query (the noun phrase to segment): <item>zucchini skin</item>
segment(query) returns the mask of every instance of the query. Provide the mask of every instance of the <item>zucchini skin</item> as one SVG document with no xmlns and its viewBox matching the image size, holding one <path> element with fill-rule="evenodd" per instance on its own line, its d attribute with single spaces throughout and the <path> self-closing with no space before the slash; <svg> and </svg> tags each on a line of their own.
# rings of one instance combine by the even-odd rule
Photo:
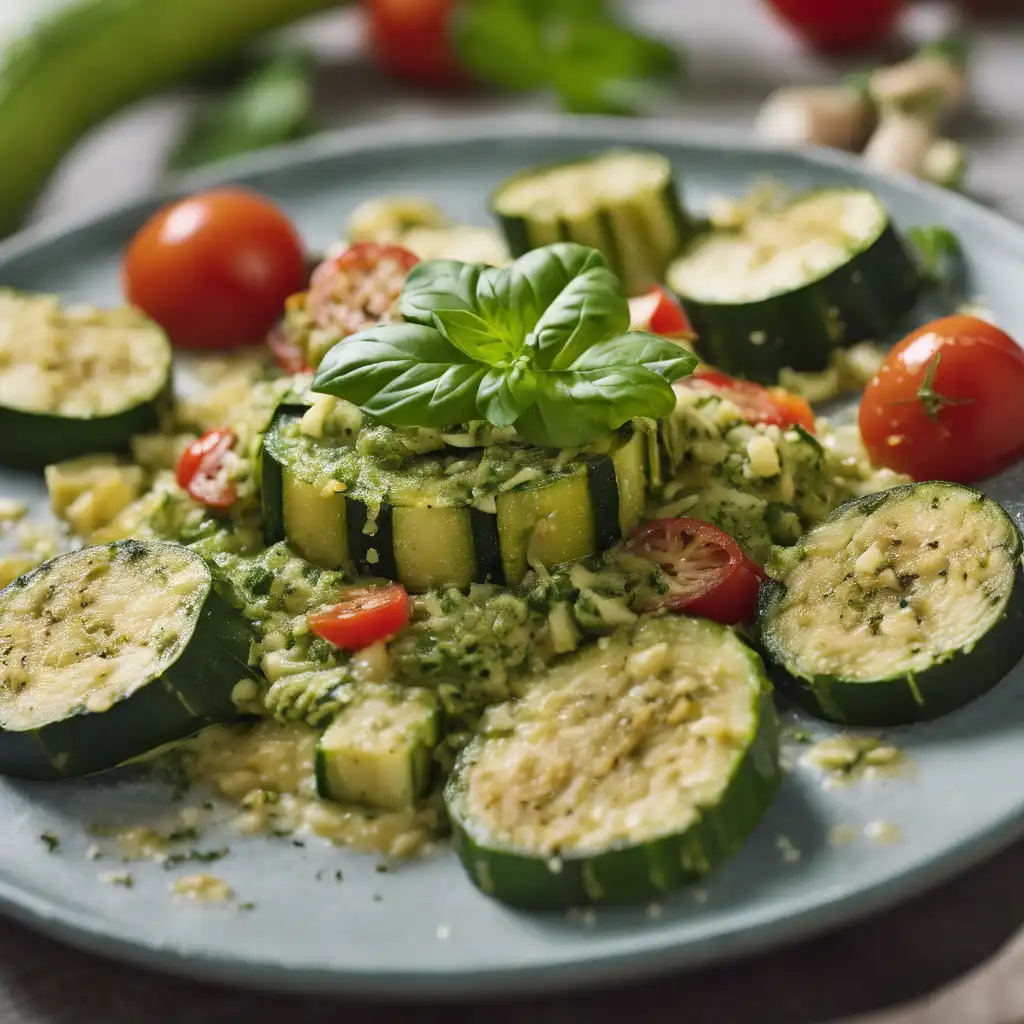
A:
<svg viewBox="0 0 1024 1024">
<path fill-rule="evenodd" d="M 782 780 L 778 756 L 778 721 L 767 677 L 758 654 L 748 651 L 751 667 L 765 680 L 758 703 L 756 735 L 734 771 L 729 784 L 716 805 L 703 809 L 697 820 L 684 831 L 595 854 L 542 857 L 512 849 L 504 849 L 479 838 L 459 812 L 462 773 L 471 762 L 480 741 L 476 738 L 464 749 L 447 783 L 445 797 L 455 849 L 473 884 L 486 895 L 515 907 L 531 910 L 556 910 L 593 904 L 628 905 L 659 899 L 672 889 L 698 881 L 738 850 L 763 816 Z"/>
<path fill-rule="evenodd" d="M 1019 663 L 1024 645 L 1024 567 L 1020 564 L 1024 542 L 1007 514 L 1007 521 L 1017 535 L 1016 567 L 1012 588 L 1001 619 L 968 649 L 956 650 L 921 673 L 900 673 L 876 681 L 852 681 L 820 673 L 808 678 L 791 673 L 781 662 L 770 630 L 771 612 L 786 592 L 785 584 L 769 578 L 759 587 L 756 634 L 773 684 L 788 700 L 816 717 L 840 724 L 867 727 L 901 726 L 938 718 L 966 705 L 997 685 Z M 835 510 L 821 522 L 831 522 L 855 505 L 868 513 L 920 486 L 911 484 L 854 499 Z"/>
<path fill-rule="evenodd" d="M 170 379 L 156 396 L 111 415 L 91 417 L 66 417 L 52 413 L 33 412 L 0 406 L 0 437 L 9 438 L 12 443 L 0 447 L 0 465 L 18 469 L 39 469 L 47 465 L 94 453 L 126 453 L 133 435 L 156 430 L 172 400 Z"/>
<path fill-rule="evenodd" d="M 170 742 L 186 738 L 209 725 L 245 718 L 231 699 L 234 686 L 243 678 L 258 678 L 247 662 L 254 634 L 251 624 L 215 590 L 212 582 L 189 639 L 178 659 L 127 697 L 102 712 L 81 712 L 30 731 L 0 730 L 0 773 L 29 780 L 49 781 L 79 777 L 104 771 Z M 61 555 L 23 577 L 22 581 L 45 573 Z"/>
<path fill-rule="evenodd" d="M 222 0 L 214 5 L 202 0 L 78 0 L 44 18 L 6 48 L 0 75 L 0 163 L 6 169 L 0 181 L 0 235 L 16 228 L 27 207 L 71 145 L 92 126 L 128 104 L 168 85 L 238 50 L 248 39 L 314 12 L 338 6 L 338 0 Z"/>
</svg>

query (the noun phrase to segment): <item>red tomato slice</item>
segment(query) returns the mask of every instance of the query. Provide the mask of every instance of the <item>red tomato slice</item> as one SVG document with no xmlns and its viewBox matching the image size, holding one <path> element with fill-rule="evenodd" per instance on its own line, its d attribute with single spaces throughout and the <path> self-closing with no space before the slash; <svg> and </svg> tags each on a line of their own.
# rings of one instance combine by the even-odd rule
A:
<svg viewBox="0 0 1024 1024">
<path fill-rule="evenodd" d="M 629 304 L 631 321 L 630 330 L 645 331 L 667 337 L 679 337 L 694 338 L 695 333 L 685 312 L 673 296 L 662 286 L 654 285 L 644 295 L 631 298 Z"/>
<path fill-rule="evenodd" d="M 1024 353 L 1009 335 L 981 319 L 958 316 L 936 320 L 911 333 L 890 351 L 877 376 L 866 386 L 859 409 L 859 427 L 871 461 L 921 480 L 938 479 L 969 483 L 988 477 L 1011 464 L 1024 453 Z"/>
<path fill-rule="evenodd" d="M 289 337 L 283 324 L 279 323 L 273 327 L 267 336 L 266 343 L 276 365 L 286 374 L 311 373 L 313 369 L 307 364 L 302 347 Z"/>
<path fill-rule="evenodd" d="M 786 428 L 798 425 L 811 432 L 815 430 L 813 410 L 805 400 L 781 388 L 766 388 L 758 384 L 739 379 L 711 370 L 698 370 L 690 376 L 676 382 L 674 386 L 710 390 L 733 403 L 750 423 L 761 423 Z"/>
<path fill-rule="evenodd" d="M 656 600 L 655 606 L 706 618 L 728 625 L 754 620 L 759 583 L 766 577 L 760 567 L 744 554 L 734 539 L 712 524 L 692 518 L 678 517 L 656 520 L 642 524 L 630 536 L 626 548 L 630 553 L 656 563 L 669 578 L 671 586 L 670 592 Z"/>
<path fill-rule="evenodd" d="M 398 320 L 397 303 L 409 271 L 420 260 L 413 253 L 399 245 L 364 242 L 352 246 L 339 256 L 325 260 L 312 273 L 307 300 L 307 311 L 320 328 L 337 331 L 342 338 L 374 324 Z"/>
<path fill-rule="evenodd" d="M 383 587 L 359 587 L 347 591 L 344 600 L 329 609 L 310 615 L 307 621 L 312 632 L 337 647 L 353 651 L 361 649 L 398 632 L 407 624 L 411 611 L 409 597 L 404 587 L 397 582 Z"/>
<path fill-rule="evenodd" d="M 204 434 L 186 448 L 180 457 L 176 471 L 177 482 L 195 500 L 211 508 L 224 509 L 233 504 L 237 497 L 236 485 L 226 476 L 225 457 L 232 448 L 236 440 L 233 432 L 228 429 L 214 429 Z"/>
</svg>

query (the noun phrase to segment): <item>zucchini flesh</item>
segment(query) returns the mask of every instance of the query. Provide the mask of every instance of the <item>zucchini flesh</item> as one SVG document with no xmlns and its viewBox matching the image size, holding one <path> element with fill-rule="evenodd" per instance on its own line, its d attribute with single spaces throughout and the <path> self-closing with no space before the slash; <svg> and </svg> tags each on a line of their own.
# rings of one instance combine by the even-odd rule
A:
<svg viewBox="0 0 1024 1024">
<path fill-rule="evenodd" d="M 253 676 L 247 664 L 252 634 L 250 624 L 214 591 L 211 571 L 199 555 L 176 544 L 127 541 L 84 549 L 61 556 L 22 576 L 0 592 L 0 772 L 33 780 L 72 777 L 101 771 L 212 724 L 240 717 L 231 694 L 239 680 Z"/>
<path fill-rule="evenodd" d="M 128 451 L 130 436 L 156 428 L 171 393 L 171 348 L 161 329 L 134 310 L 63 309 L 52 296 L 30 296 L 0 290 L 0 437 L 0 463 L 14 467 L 35 468 L 92 453 Z"/>
<path fill-rule="evenodd" d="M 627 429 L 614 439 L 607 454 L 581 455 L 560 468 L 527 473 L 530 479 L 495 496 L 493 511 L 466 504 L 453 504 L 414 468 L 390 474 L 391 488 L 377 489 L 371 500 L 360 483 L 360 474 L 372 475 L 374 467 L 367 458 L 361 462 L 355 479 L 336 480 L 327 450 L 306 439 L 300 452 L 287 438 L 305 409 L 282 405 L 263 441 L 261 474 L 265 540 L 269 545 L 286 538 L 296 552 L 317 565 L 399 580 L 411 590 L 420 591 L 436 586 L 464 587 L 476 581 L 512 585 L 522 579 L 531 564 L 554 565 L 584 557 L 609 547 L 634 526 L 642 516 L 647 480 L 646 450 L 642 434 Z M 467 459 L 480 458 L 479 449 L 463 451 Z"/>
<path fill-rule="evenodd" d="M 433 753 L 440 740 L 440 712 L 434 693 L 416 688 L 402 689 L 382 686 L 372 688 L 336 716 L 320 738 L 315 756 L 317 789 L 321 798 L 344 804 L 354 804 L 388 810 L 396 810 L 412 806 L 429 786 Z"/>
<path fill-rule="evenodd" d="M 890 335 L 917 300 L 921 284 L 919 273 L 878 198 L 865 190 L 834 188 L 810 192 L 778 210 L 752 216 L 739 231 L 717 231 L 701 237 L 667 270 L 667 282 L 682 302 L 698 336 L 701 357 L 726 372 L 773 384 L 783 368 L 809 372 L 826 369 L 834 348 L 868 339 L 882 339 Z"/>
<path fill-rule="evenodd" d="M 613 151 L 582 160 L 524 171 L 505 182 L 492 194 L 492 208 L 501 225 L 513 256 L 559 241 L 572 241 L 601 250 L 630 295 L 640 294 L 662 278 L 666 266 L 692 236 L 694 227 L 681 205 L 670 162 L 659 154 L 639 151 Z"/>
<path fill-rule="evenodd" d="M 965 704 L 996 684 L 1024 654 L 1024 581 L 1021 535 L 1005 511 L 995 502 L 969 487 L 948 483 L 926 483 L 898 487 L 843 504 L 806 534 L 793 549 L 776 550 L 759 597 L 758 634 L 780 688 L 798 704 L 822 718 L 858 725 L 896 725 L 937 717 Z"/>
<path fill-rule="evenodd" d="M 674 887 L 701 878 L 740 846 L 769 805 L 779 783 L 777 724 L 761 659 L 730 631 L 706 620 L 683 617 L 648 618 L 570 657 L 524 684 L 520 700 L 488 710 L 478 734 L 462 752 L 446 788 L 445 799 L 459 855 L 472 881 L 485 893 L 515 906 L 552 909 L 594 903 L 631 903 L 656 898 Z"/>
</svg>

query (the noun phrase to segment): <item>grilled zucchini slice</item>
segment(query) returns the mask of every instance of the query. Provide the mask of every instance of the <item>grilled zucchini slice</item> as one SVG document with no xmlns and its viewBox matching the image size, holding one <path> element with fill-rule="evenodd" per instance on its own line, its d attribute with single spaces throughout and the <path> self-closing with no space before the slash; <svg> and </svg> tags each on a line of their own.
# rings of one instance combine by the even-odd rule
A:
<svg viewBox="0 0 1024 1024">
<path fill-rule="evenodd" d="M 612 151 L 587 159 L 524 171 L 503 183 L 492 195 L 491 204 L 514 256 L 558 241 L 572 241 L 601 250 L 629 295 L 638 295 L 663 278 L 666 266 L 693 236 L 693 226 L 682 206 L 670 162 L 658 153 L 637 151 Z"/>
<path fill-rule="evenodd" d="M 131 435 L 154 429 L 171 394 L 171 348 L 161 329 L 134 310 L 62 309 L 56 298 L 0 291 L 0 438 L 0 464 L 31 469 L 90 453 L 127 451 Z"/>
<path fill-rule="evenodd" d="M 934 482 L 898 487 L 845 503 L 805 534 L 794 548 L 775 550 L 759 598 L 758 634 L 779 688 L 801 706 L 822 718 L 859 725 L 895 725 L 937 717 L 965 704 L 996 685 L 1024 654 L 1024 577 L 1021 534 L 1003 508 L 980 492 L 958 484 Z"/>
<path fill-rule="evenodd" d="M 200 555 L 179 545 L 128 540 L 79 550 L 51 560 L 0 590 L 0 773 L 30 779 L 53 779 L 80 776 L 108 769 L 169 742 L 194 734 L 206 725 L 239 717 L 231 692 L 240 679 L 253 677 L 247 663 L 252 636 L 251 625 L 215 591 L 210 569 Z"/>
<path fill-rule="evenodd" d="M 703 877 L 740 846 L 769 806 L 779 782 L 777 723 L 762 660 L 729 630 L 706 620 L 683 617 L 647 618 L 572 656 L 524 684 L 521 699 L 489 709 L 476 736 L 462 752 L 444 793 L 457 851 L 471 879 L 484 893 L 516 906 L 553 909 L 593 903 L 630 903 L 657 898 L 674 887 Z"/>
<path fill-rule="evenodd" d="M 891 334 L 918 299 L 921 277 L 878 198 L 864 189 L 832 188 L 807 193 L 779 209 L 754 215 L 737 231 L 715 231 L 698 238 L 667 270 L 667 282 L 680 298 L 698 336 L 698 352 L 706 361 L 730 373 L 766 383 L 775 383 L 781 370 L 814 371 L 827 369 L 834 348 L 867 339 L 883 339 Z"/>
</svg>

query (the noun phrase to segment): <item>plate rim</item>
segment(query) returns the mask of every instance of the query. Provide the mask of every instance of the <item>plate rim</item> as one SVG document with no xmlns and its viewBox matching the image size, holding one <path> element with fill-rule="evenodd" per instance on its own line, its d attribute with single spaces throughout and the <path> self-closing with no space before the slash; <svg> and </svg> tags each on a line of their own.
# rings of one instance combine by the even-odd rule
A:
<svg viewBox="0 0 1024 1024">
<path fill-rule="evenodd" d="M 610 985 L 675 970 L 689 970 L 788 945 L 856 921 L 916 895 L 988 858 L 1024 833 L 1024 795 L 1010 813 L 936 857 L 924 857 L 852 894 L 846 891 L 827 903 L 817 889 L 814 896 L 791 900 L 789 912 L 781 919 L 767 909 L 738 933 L 723 932 L 684 947 L 663 932 L 633 933 L 616 941 L 629 947 L 560 959 L 547 965 L 373 971 L 291 966 L 280 962 L 220 951 L 213 953 L 125 936 L 116 922 L 94 917 L 11 880 L 0 867 L 0 913 L 85 951 L 168 973 L 256 989 L 314 994 L 339 993 L 391 1000 L 476 998 L 489 995 L 531 995 Z M 751 161 L 770 154 L 884 183 L 922 196 L 980 224 L 1024 260 L 1024 225 L 971 199 L 899 173 L 879 173 L 852 155 L 816 147 L 794 148 L 765 143 L 730 129 L 697 128 L 671 118 L 629 119 L 527 113 L 501 117 L 460 116 L 447 120 L 424 118 L 322 132 L 310 138 L 231 159 L 177 178 L 156 192 L 89 212 L 47 219 L 0 242 L 0 267 L 66 236 L 124 218 L 140 218 L 163 203 L 197 190 L 364 153 L 393 149 L 420 151 L 491 141 L 537 140 L 546 137 L 619 141 L 621 145 L 682 146 L 710 151 L 727 150 Z"/>
</svg>

